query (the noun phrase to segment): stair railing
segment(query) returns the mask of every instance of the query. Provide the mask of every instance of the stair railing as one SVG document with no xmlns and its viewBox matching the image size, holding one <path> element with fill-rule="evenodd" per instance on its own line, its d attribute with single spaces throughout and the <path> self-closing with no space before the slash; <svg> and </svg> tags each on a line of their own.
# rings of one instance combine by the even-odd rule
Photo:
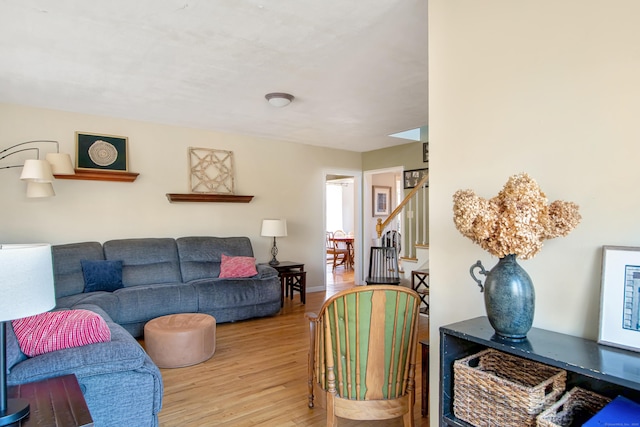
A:
<svg viewBox="0 0 640 427">
<path fill-rule="evenodd" d="M 407 235 L 407 251 L 405 251 L 403 258 L 415 258 L 416 251 L 415 247 L 421 245 L 426 245 L 428 219 L 426 214 L 427 210 L 428 190 L 428 181 L 429 177 L 427 173 L 411 191 L 406 196 L 383 222 L 382 218 L 377 218 L 376 231 L 379 242 L 386 228 L 394 218 L 405 211 L 407 220 L 404 228 Z M 422 214 L 419 218 L 414 213 L 420 210 L 420 206 Z"/>
</svg>

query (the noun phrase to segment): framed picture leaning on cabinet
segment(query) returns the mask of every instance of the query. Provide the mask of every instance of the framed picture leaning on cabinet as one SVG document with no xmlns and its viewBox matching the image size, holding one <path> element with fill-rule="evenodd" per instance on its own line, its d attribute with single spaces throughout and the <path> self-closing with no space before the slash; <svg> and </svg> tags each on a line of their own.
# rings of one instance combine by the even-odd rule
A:
<svg viewBox="0 0 640 427">
<path fill-rule="evenodd" d="M 610 246 L 603 246 L 602 263 L 602 274 L 600 310 L 600 324 L 598 342 L 602 344 L 614 346 L 640 352 L 640 247 Z"/>
</svg>

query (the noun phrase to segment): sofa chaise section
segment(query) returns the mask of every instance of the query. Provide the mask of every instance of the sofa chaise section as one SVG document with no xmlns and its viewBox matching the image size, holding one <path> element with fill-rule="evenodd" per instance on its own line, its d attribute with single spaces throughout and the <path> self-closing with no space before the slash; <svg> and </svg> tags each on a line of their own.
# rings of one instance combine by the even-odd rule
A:
<svg viewBox="0 0 640 427">
<path fill-rule="evenodd" d="M 25 357 L 10 368 L 6 381 L 10 385 L 26 383 L 73 373 L 77 378 L 95 425 L 102 427 L 115 427 L 130 425 L 154 427 L 158 425 L 158 414 L 161 408 L 163 389 L 162 377 L 159 370 L 136 340 L 126 330 L 111 320 L 108 314 L 95 305 L 81 304 L 76 307 L 97 312 L 105 319 L 111 333 L 111 341 L 58 350 L 42 354 L 29 358 Z M 17 340 L 10 326 L 6 340 L 13 340 L 13 345 L 17 348 Z"/>
</svg>

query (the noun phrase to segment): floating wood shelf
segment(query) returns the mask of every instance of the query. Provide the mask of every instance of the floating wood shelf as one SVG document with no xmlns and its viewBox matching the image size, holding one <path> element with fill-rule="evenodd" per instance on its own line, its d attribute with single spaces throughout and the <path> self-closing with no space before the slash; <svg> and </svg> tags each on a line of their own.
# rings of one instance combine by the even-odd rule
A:
<svg viewBox="0 0 640 427">
<path fill-rule="evenodd" d="M 194 193 L 187 194 L 167 193 L 166 196 L 170 202 L 202 202 L 235 203 L 249 203 L 254 196 L 226 195 L 228 194 L 192 194 Z"/>
<path fill-rule="evenodd" d="M 106 181 L 129 182 L 135 181 L 139 174 L 137 173 L 102 170 L 93 170 L 75 169 L 75 175 L 53 175 L 57 179 L 80 180 L 95 180 Z"/>
</svg>

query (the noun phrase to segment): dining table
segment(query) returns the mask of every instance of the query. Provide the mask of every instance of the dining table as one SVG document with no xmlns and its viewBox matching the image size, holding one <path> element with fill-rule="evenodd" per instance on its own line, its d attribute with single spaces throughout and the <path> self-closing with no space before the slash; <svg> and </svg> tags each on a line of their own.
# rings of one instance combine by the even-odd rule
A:
<svg viewBox="0 0 640 427">
<path fill-rule="evenodd" d="M 346 235 L 344 236 L 335 236 L 331 239 L 337 244 L 343 244 L 347 250 L 345 256 L 342 261 L 337 265 L 344 265 L 345 268 L 353 269 L 354 263 L 353 249 L 354 237 Z"/>
</svg>

